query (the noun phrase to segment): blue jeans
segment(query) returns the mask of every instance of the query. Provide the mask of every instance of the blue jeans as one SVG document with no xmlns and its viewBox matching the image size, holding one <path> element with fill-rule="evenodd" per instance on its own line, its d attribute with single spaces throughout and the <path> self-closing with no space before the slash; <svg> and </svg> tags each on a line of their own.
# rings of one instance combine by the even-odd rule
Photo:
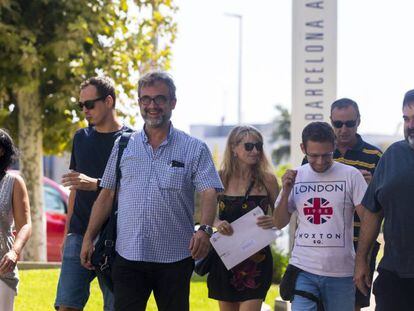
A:
<svg viewBox="0 0 414 311">
<path fill-rule="evenodd" d="M 67 235 L 64 247 L 61 270 L 59 279 L 55 304 L 56 310 L 60 306 L 64 306 L 82 310 L 86 304 L 90 294 L 90 284 L 97 275 L 94 271 L 84 268 L 80 262 L 80 255 L 83 238 L 81 235 L 71 233 Z M 114 311 L 114 298 L 112 293 L 98 276 L 98 281 L 103 294 L 105 311 Z"/>
<path fill-rule="evenodd" d="M 299 273 L 296 283 L 295 290 L 302 290 L 313 294 L 317 297 L 322 300 L 325 310 L 326 311 L 353 311 L 355 303 L 355 288 L 352 277 L 332 277 L 322 276 L 303 271 Z M 292 311 L 317 311 L 317 306 L 315 302 L 299 295 L 295 295 L 292 304 Z"/>
</svg>

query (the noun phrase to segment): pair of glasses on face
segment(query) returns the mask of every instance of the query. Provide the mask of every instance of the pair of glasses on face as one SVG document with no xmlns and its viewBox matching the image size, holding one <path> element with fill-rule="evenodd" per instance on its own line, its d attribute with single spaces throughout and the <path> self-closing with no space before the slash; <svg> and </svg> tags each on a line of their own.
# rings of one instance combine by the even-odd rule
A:
<svg viewBox="0 0 414 311">
<path fill-rule="evenodd" d="M 347 128 L 352 128 L 356 126 L 357 122 L 357 120 L 349 120 L 344 122 L 342 121 L 332 121 L 332 125 L 336 128 L 342 128 L 344 124 Z"/>
<path fill-rule="evenodd" d="M 161 106 L 164 105 L 168 102 L 168 98 L 166 96 L 162 95 L 158 95 L 154 97 L 147 96 L 143 96 L 139 98 L 139 103 L 144 106 L 149 106 L 153 101 L 157 106 Z"/>
<path fill-rule="evenodd" d="M 263 150 L 263 143 L 261 142 L 251 143 L 253 142 L 246 142 L 245 144 L 244 142 L 244 147 L 246 151 L 252 151 L 255 147 L 257 151 L 260 152 Z"/>
<path fill-rule="evenodd" d="M 333 157 L 334 152 L 328 152 L 330 153 L 320 154 L 306 154 L 307 158 L 311 160 L 315 160 L 319 158 L 323 158 L 321 159 L 325 160 L 329 159 Z"/>
<path fill-rule="evenodd" d="M 82 110 L 83 110 L 84 107 L 89 110 L 94 109 L 95 105 L 95 102 L 102 100 L 104 100 L 107 96 L 108 95 L 91 100 L 87 100 L 83 102 L 79 101 L 78 104 L 79 109 Z"/>
</svg>

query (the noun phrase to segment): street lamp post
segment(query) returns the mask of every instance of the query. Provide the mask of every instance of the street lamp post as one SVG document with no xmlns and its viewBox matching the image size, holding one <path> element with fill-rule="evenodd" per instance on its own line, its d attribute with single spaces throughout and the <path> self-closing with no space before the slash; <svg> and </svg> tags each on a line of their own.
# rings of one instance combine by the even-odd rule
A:
<svg viewBox="0 0 414 311">
<path fill-rule="evenodd" d="M 229 17 L 237 18 L 237 19 L 239 23 L 239 44 L 238 49 L 239 47 L 238 60 L 238 119 L 237 121 L 239 125 L 242 123 L 242 40 L 243 36 L 242 27 L 242 15 L 233 13 L 225 13 L 225 15 Z"/>
</svg>

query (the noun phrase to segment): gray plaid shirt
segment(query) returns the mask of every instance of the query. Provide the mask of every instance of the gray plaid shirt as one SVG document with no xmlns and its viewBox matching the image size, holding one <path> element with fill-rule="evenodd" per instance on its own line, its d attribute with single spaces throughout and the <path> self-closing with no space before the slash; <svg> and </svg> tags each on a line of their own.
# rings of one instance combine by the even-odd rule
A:
<svg viewBox="0 0 414 311">
<path fill-rule="evenodd" d="M 189 243 L 193 234 L 194 226 L 193 216 L 194 212 L 194 191 L 200 192 L 212 188 L 219 192 L 223 191 L 223 187 L 213 163 L 210 151 L 205 143 L 179 130 L 173 128 L 172 123 L 166 140 L 154 151 L 150 144 L 144 130 L 137 132 L 132 135 L 121 159 L 120 166 L 122 177 L 120 182 L 116 250 L 120 255 L 128 260 L 165 263 L 178 261 L 190 256 Z M 102 187 L 115 190 L 115 170 L 119 139 L 115 143 L 101 182 Z"/>
</svg>

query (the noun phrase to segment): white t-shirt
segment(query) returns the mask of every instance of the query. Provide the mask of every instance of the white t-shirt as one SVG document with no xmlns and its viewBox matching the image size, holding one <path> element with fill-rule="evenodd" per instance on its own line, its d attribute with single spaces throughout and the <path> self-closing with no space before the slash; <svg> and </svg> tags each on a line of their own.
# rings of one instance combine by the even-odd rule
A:
<svg viewBox="0 0 414 311">
<path fill-rule="evenodd" d="M 290 213 L 298 211 L 298 225 L 295 235 L 295 241 L 290 263 L 308 272 L 319 275 L 335 277 L 347 277 L 353 275 L 355 254 L 353 246 L 353 219 L 354 207 L 360 204 L 367 188 L 367 185 L 361 173 L 356 169 L 350 166 L 335 162 L 328 170 L 322 173 L 317 173 L 307 164 L 298 168 L 295 183 L 288 200 L 288 209 Z"/>
</svg>

